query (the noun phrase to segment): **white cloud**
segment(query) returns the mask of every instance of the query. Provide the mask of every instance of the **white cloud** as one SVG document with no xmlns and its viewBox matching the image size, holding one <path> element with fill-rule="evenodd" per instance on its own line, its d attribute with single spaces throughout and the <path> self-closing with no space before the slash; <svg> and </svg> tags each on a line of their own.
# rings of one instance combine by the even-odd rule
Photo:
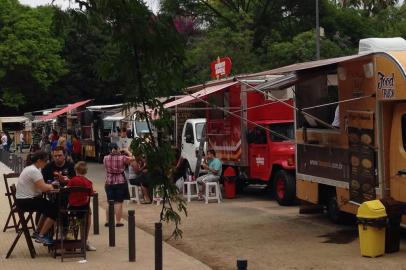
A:
<svg viewBox="0 0 406 270">
<path fill-rule="evenodd" d="M 20 4 L 27 5 L 33 7 L 44 5 L 48 5 L 51 4 L 52 0 L 19 0 Z M 53 5 L 56 5 L 64 9 L 71 7 L 72 8 L 78 7 L 74 0 L 55 0 Z M 158 9 L 160 0 L 146 0 L 147 4 L 155 13 Z"/>
</svg>

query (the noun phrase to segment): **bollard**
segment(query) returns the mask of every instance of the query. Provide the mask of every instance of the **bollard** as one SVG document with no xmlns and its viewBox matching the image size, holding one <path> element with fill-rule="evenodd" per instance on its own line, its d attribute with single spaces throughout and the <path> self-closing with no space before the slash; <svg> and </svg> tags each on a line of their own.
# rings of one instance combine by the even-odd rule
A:
<svg viewBox="0 0 406 270">
<path fill-rule="evenodd" d="M 94 235 L 98 235 L 99 233 L 99 208 L 98 197 L 98 193 L 94 193 L 93 196 L 93 227 Z"/>
<path fill-rule="evenodd" d="M 155 270 L 162 270 L 163 268 L 162 243 L 162 223 L 155 223 Z"/>
<path fill-rule="evenodd" d="M 241 259 L 237 259 L 237 270 L 247 270 L 247 260 Z"/>
<path fill-rule="evenodd" d="M 129 261 L 131 262 L 135 262 L 136 260 L 136 246 L 135 227 L 135 211 L 133 210 L 128 210 L 128 231 L 129 251 Z"/>
<path fill-rule="evenodd" d="M 108 213 L 109 221 L 108 219 L 109 227 L 109 245 L 110 247 L 114 247 L 115 245 L 115 224 L 114 215 L 115 217 L 114 208 L 114 202 L 115 201 L 111 200 L 109 202 L 109 209 Z"/>
</svg>

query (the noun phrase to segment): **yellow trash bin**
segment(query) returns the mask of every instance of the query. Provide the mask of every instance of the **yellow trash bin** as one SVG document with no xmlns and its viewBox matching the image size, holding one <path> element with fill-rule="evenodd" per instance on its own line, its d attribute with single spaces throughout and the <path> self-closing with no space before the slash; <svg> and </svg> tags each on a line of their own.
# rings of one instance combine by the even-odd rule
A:
<svg viewBox="0 0 406 270">
<path fill-rule="evenodd" d="M 385 251 L 385 231 L 387 214 L 384 205 L 378 200 L 373 200 L 362 203 L 358 210 L 357 215 L 359 234 L 360 245 L 361 255 L 369 257 L 375 257 L 383 255 Z"/>
</svg>

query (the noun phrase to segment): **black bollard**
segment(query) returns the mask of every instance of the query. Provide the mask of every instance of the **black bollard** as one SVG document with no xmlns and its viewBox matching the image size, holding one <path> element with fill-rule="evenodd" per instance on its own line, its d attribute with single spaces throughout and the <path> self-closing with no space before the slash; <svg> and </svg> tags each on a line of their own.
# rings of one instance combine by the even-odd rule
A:
<svg viewBox="0 0 406 270">
<path fill-rule="evenodd" d="M 110 247 L 114 247 L 115 245 L 115 222 L 114 217 L 115 219 L 114 206 L 114 202 L 115 201 L 111 200 L 109 202 L 109 209 L 108 213 L 109 221 L 108 220 L 109 226 L 109 245 Z"/>
<path fill-rule="evenodd" d="M 241 259 L 237 259 L 237 270 L 247 270 L 247 260 Z"/>
<path fill-rule="evenodd" d="M 99 208 L 98 197 L 98 193 L 94 193 L 93 196 L 93 227 L 94 235 L 98 235 L 99 233 Z"/>
<path fill-rule="evenodd" d="M 155 270 L 162 270 L 163 268 L 163 260 L 162 241 L 162 223 L 155 223 Z"/>
<path fill-rule="evenodd" d="M 128 231 L 129 251 L 129 261 L 131 262 L 135 262 L 136 260 L 136 246 L 135 227 L 135 211 L 133 210 L 128 210 Z"/>
</svg>

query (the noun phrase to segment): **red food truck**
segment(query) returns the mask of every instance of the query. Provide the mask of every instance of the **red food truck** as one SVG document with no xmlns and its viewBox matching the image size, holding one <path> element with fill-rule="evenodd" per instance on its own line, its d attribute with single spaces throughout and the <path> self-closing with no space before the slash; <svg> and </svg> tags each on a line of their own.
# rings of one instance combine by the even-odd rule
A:
<svg viewBox="0 0 406 270">
<path fill-rule="evenodd" d="M 174 101 L 166 104 L 165 108 L 174 108 L 174 111 L 182 112 L 182 105 L 193 102 L 201 103 L 197 107 L 206 111 L 206 122 L 205 135 L 209 149 L 214 149 L 218 158 L 223 161 L 223 173 L 229 166 L 235 171 L 237 191 L 241 191 L 248 184 L 267 184 L 274 193 L 277 200 L 281 205 L 287 205 L 293 202 L 296 193 L 295 174 L 295 147 L 293 142 L 294 134 L 292 100 L 293 89 L 289 88 L 273 91 L 272 96 L 256 91 L 250 87 L 274 79 L 276 77 L 257 80 L 241 80 L 237 78 L 230 79 L 220 82 L 207 83 L 198 91 Z M 194 140 L 187 136 L 186 132 L 182 132 L 182 149 L 192 149 L 196 152 L 196 147 L 186 147 L 188 142 L 196 145 Z M 195 164 L 195 161 L 187 161 L 191 164 Z M 185 156 L 197 156 L 189 155 L 181 153 Z M 206 107 L 202 108 L 202 102 Z M 202 137 L 196 134 L 196 138 Z M 185 125 L 183 131 L 187 130 Z M 271 98 L 277 96 L 277 99 Z"/>
</svg>

